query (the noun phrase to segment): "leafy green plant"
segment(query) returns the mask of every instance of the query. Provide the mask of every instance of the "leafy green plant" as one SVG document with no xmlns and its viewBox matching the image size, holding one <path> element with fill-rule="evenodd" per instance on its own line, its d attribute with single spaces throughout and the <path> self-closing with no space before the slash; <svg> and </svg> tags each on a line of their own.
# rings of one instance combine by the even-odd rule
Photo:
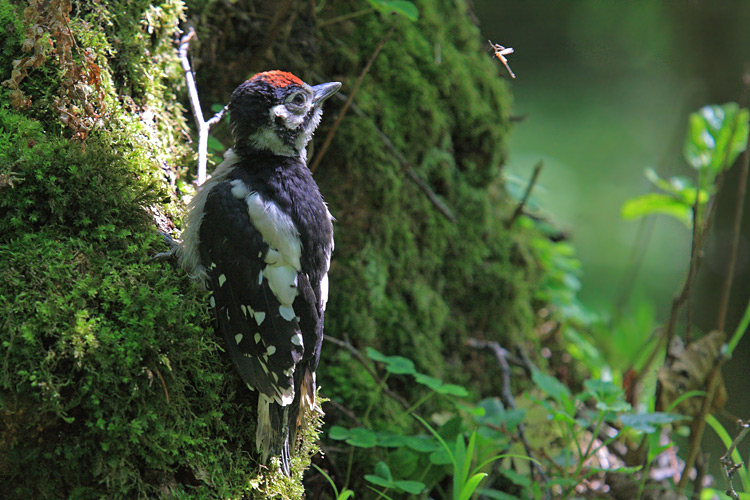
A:
<svg viewBox="0 0 750 500">
<path fill-rule="evenodd" d="M 330 484 L 334 491 L 335 500 L 347 500 L 354 497 L 354 491 L 344 488 L 340 493 L 332 478 L 322 469 L 315 464 L 311 464 Z"/>
<path fill-rule="evenodd" d="M 467 445 L 462 433 L 456 437 L 455 447 L 451 449 L 444 439 L 422 418 L 416 415 L 414 416 L 427 428 L 438 441 L 449 458 L 453 468 L 453 486 L 451 498 L 455 500 L 469 500 L 478 488 L 483 479 L 487 477 L 488 473 L 480 471 L 486 466 L 500 459 L 510 456 L 532 460 L 530 457 L 506 454 L 498 454 L 482 462 L 472 469 L 471 467 L 474 457 L 478 431 L 474 430 L 471 434 Z M 485 494 L 489 491 L 485 489 Z"/>
<path fill-rule="evenodd" d="M 665 214 L 677 219 L 688 227 L 692 227 L 695 212 L 702 213 L 704 207 L 715 190 L 714 184 L 717 176 L 730 167 L 747 146 L 750 112 L 746 109 L 742 109 L 735 103 L 707 106 L 691 115 L 683 153 L 688 164 L 697 171 L 697 185 L 690 179 L 683 177 L 673 177 L 667 180 L 661 179 L 653 169 L 646 169 L 645 177 L 660 191 L 643 195 L 627 201 L 622 207 L 622 216 L 626 219 L 633 219 L 653 214 Z"/>
<path fill-rule="evenodd" d="M 598 451 L 608 445 L 624 433 L 630 431 L 658 438 L 658 430 L 664 425 L 672 424 L 682 419 L 681 415 L 660 412 L 642 413 L 633 413 L 630 405 L 625 401 L 623 391 L 613 383 L 595 379 L 585 380 L 583 392 L 574 394 L 556 378 L 535 369 L 532 375 L 533 382 L 548 398 L 535 401 L 546 410 L 548 417 L 558 428 L 562 441 L 558 456 L 552 458 L 558 463 L 563 465 L 560 476 L 549 482 L 548 486 L 562 486 L 562 498 L 567 498 L 573 494 L 575 486 L 588 477 L 602 471 L 598 468 L 585 465 Z M 622 430 L 615 435 L 596 443 L 604 422 L 615 424 Z M 649 456 L 649 464 L 656 455 L 672 445 L 658 446 L 657 438 Z M 630 474 L 637 472 L 641 467 L 624 467 L 606 472 L 622 472 Z M 594 409 L 585 403 L 593 399 Z"/>
</svg>

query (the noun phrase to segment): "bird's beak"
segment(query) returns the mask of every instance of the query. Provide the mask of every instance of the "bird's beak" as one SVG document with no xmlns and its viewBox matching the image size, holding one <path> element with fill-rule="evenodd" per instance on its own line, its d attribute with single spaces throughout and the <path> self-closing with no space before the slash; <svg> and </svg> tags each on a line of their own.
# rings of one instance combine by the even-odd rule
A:
<svg viewBox="0 0 750 500">
<path fill-rule="evenodd" d="M 329 82 L 313 86 L 312 89 L 314 94 L 313 101 L 314 104 L 319 104 L 337 92 L 340 88 L 342 84 L 339 82 Z"/>
</svg>

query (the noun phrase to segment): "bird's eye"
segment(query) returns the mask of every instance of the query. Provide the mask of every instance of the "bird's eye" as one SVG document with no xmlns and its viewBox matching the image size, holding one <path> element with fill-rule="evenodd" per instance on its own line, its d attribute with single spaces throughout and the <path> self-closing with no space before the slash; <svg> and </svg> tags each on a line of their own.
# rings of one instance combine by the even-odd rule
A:
<svg viewBox="0 0 750 500">
<path fill-rule="evenodd" d="M 305 94 L 301 93 L 296 93 L 288 98 L 287 101 L 295 105 L 300 106 L 304 104 L 306 100 Z"/>
</svg>

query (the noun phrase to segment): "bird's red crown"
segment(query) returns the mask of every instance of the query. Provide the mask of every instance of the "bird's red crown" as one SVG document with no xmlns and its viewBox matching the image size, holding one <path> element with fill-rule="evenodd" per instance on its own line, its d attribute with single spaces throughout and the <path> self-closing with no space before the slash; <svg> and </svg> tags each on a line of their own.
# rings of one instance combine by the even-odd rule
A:
<svg viewBox="0 0 750 500">
<path fill-rule="evenodd" d="M 290 73 L 278 70 L 273 70 L 256 74 L 250 80 L 255 80 L 257 79 L 262 80 L 275 87 L 286 87 L 290 85 L 296 85 L 301 86 L 305 84 L 297 77 Z"/>
</svg>

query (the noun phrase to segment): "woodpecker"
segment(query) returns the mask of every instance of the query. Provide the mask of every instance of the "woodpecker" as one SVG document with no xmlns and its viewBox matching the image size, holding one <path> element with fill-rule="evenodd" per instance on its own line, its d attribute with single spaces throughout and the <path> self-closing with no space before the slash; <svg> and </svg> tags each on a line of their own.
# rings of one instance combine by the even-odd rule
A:
<svg viewBox="0 0 750 500">
<path fill-rule="evenodd" d="M 333 247 L 333 219 L 306 164 L 306 147 L 321 119 L 323 102 L 341 88 L 339 81 L 310 86 L 291 73 L 276 70 L 258 73 L 237 87 L 228 103 L 229 119 L 234 145 L 226 153 L 223 161 L 189 204 L 182 244 L 178 253 L 182 266 L 209 288 L 218 331 L 223 336 L 227 351 L 244 383 L 258 393 L 256 446 L 265 464 L 270 456 L 279 456 L 283 472 L 289 475 L 301 404 L 313 409 L 315 405 L 317 369 L 323 335 L 323 323 L 328 293 L 328 273 Z"/>
</svg>

